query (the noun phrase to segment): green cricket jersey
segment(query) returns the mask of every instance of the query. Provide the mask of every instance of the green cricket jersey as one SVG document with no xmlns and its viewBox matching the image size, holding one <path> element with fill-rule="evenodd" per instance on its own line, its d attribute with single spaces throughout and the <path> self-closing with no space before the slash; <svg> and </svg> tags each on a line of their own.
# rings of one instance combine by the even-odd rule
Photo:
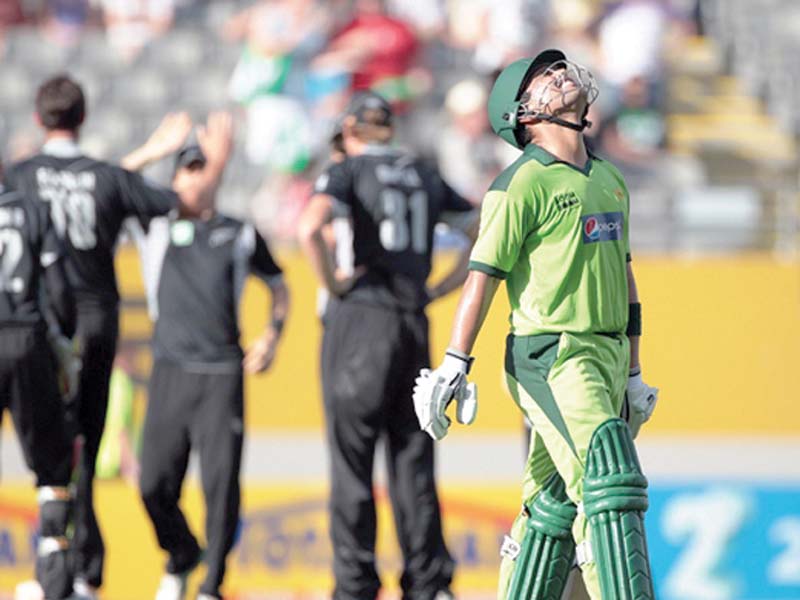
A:
<svg viewBox="0 0 800 600">
<path fill-rule="evenodd" d="M 517 161 L 510 166 L 495 180 L 483 201 L 479 235 L 471 255 L 470 268 L 505 279 L 512 312 L 510 318 L 512 334 L 521 335 L 561 332 L 584 333 L 589 332 L 606 333 L 626 331 L 628 317 L 628 294 L 626 263 L 629 258 L 629 195 L 622 176 L 614 166 L 591 155 L 584 170 L 562 162 L 537 145 L 530 143 Z"/>
</svg>

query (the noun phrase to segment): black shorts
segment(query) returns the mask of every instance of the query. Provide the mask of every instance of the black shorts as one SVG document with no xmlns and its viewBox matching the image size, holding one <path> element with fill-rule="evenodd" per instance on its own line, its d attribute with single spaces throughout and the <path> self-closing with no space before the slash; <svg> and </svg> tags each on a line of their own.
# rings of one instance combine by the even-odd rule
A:
<svg viewBox="0 0 800 600">
<path fill-rule="evenodd" d="M 72 446 L 64 422 L 64 407 L 58 387 L 56 358 L 47 341 L 43 327 L 22 326 L 18 327 L 5 327 L 0 333 L 0 415 L 6 407 L 10 410 L 26 462 L 37 478 L 37 486 L 66 486 L 70 479 Z"/>
</svg>

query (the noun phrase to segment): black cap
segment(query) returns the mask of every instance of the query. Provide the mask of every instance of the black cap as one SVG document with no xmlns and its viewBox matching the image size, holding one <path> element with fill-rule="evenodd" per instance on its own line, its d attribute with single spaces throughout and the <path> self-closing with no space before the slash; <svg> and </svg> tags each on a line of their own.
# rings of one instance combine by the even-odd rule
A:
<svg viewBox="0 0 800 600">
<path fill-rule="evenodd" d="M 527 71 L 518 91 L 518 98 L 528 87 L 533 77 L 539 74 L 541 70 L 556 62 L 566 60 L 566 56 L 561 50 L 555 49 L 546 49 L 535 56 Z"/>
<path fill-rule="evenodd" d="M 174 170 L 177 171 L 182 168 L 185 168 L 198 163 L 202 166 L 206 164 L 206 158 L 200 146 L 195 144 L 195 145 L 186 146 L 177 153 L 175 160 Z"/>
<path fill-rule="evenodd" d="M 379 126 L 388 127 L 392 125 L 392 108 L 388 101 L 378 94 L 372 91 L 358 92 L 351 100 L 345 112 L 345 116 L 355 116 L 358 122 Z"/>
</svg>

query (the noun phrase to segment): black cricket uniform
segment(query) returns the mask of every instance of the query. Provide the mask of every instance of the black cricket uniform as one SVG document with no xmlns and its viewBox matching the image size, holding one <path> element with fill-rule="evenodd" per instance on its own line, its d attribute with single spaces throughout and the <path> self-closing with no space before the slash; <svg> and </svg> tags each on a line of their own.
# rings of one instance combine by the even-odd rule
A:
<svg viewBox="0 0 800 600">
<path fill-rule="evenodd" d="M 83 440 L 75 502 L 75 531 L 73 544 L 76 577 L 84 579 L 92 586 L 99 587 L 102 583 L 104 548 L 93 507 L 93 483 L 96 459 L 106 417 L 110 376 L 116 351 L 118 332 L 118 310 L 119 298 L 114 267 L 114 251 L 122 224 L 128 217 L 136 217 L 144 222 L 154 216 L 166 213 L 177 205 L 177 195 L 169 189 L 149 184 L 138 174 L 83 156 L 73 141 L 56 140 L 46 143 L 41 153 L 12 167 L 6 176 L 9 186 L 22 192 L 29 198 L 48 205 L 54 226 L 66 249 L 65 267 L 69 281 L 75 293 L 78 313 L 77 333 L 83 364 L 76 400 L 67 413 L 75 431 Z"/>
<path fill-rule="evenodd" d="M 46 292 L 50 309 L 64 335 L 72 336 L 75 325 L 75 308 L 62 266 L 63 252 L 45 206 L 27 201 L 21 193 L 0 191 L 0 420 L 6 407 L 10 410 L 28 467 L 35 473 L 39 492 L 41 541 L 37 552 L 36 575 L 48 599 L 66 598 L 72 592 L 72 576 L 68 565 L 66 535 L 71 445 L 64 423 L 63 406 L 58 385 L 56 360 L 47 340 L 47 330 L 41 298 Z"/>
<path fill-rule="evenodd" d="M 331 305 L 326 316 L 322 348 L 322 375 L 327 434 L 331 456 L 330 522 L 336 584 L 334 598 L 338 600 L 368 600 L 376 597 L 381 584 L 375 567 L 376 518 L 372 486 L 374 452 L 378 437 L 386 436 L 389 492 L 404 563 L 401 585 L 404 599 L 430 600 L 438 592 L 449 588 L 455 566 L 442 537 L 440 511 L 434 477 L 434 450 L 431 438 L 420 430 L 411 399 L 414 381 L 419 369 L 429 364 L 426 280 L 430 272 L 434 226 L 443 220 L 463 229 L 477 217 L 473 207 L 445 184 L 435 171 L 408 154 L 383 146 L 369 146 L 365 153 L 332 166 L 318 178 L 315 191 L 336 199 L 336 213 L 349 212 L 353 227 L 352 252 L 355 267 L 366 267 L 366 272 L 340 301 Z"/>
<path fill-rule="evenodd" d="M 169 553 L 167 572 L 179 574 L 194 566 L 200 557 L 199 545 L 189 529 L 178 504 L 191 448 L 199 452 L 202 485 L 207 508 L 205 561 L 209 570 L 199 591 L 216 596 L 223 581 L 226 557 L 232 546 L 239 516 L 240 495 L 239 475 L 243 435 L 243 402 L 242 351 L 239 344 L 238 306 L 245 279 L 251 273 L 273 286 L 282 273 L 273 259 L 263 238 L 249 225 L 217 213 L 208 220 L 167 218 L 154 219 L 149 225 L 143 245 L 144 267 L 151 313 L 156 322 L 152 341 L 154 364 L 149 384 L 148 406 L 144 429 L 140 487 L 144 503 L 153 523 L 160 546 Z"/>
</svg>

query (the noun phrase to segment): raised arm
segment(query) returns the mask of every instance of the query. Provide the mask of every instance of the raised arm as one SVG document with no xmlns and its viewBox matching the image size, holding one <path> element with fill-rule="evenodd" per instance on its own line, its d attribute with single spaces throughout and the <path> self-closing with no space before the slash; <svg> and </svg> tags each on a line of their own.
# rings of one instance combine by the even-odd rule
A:
<svg viewBox="0 0 800 600">
<path fill-rule="evenodd" d="M 131 171 L 139 171 L 151 164 L 157 162 L 178 151 L 186 141 L 192 128 L 192 121 L 187 112 L 178 112 L 176 113 L 168 113 L 162 120 L 157 128 L 143 145 L 123 157 L 119 164 L 125 169 Z"/>
</svg>

